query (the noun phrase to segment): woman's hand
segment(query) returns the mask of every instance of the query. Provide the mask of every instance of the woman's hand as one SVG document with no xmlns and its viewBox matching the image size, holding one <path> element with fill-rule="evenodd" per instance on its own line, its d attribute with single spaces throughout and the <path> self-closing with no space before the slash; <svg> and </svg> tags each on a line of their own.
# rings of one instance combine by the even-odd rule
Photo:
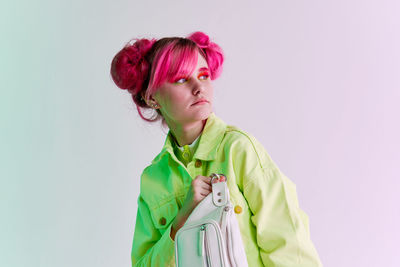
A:
<svg viewBox="0 0 400 267">
<path fill-rule="evenodd" d="M 192 182 L 188 192 L 186 198 L 180 211 L 184 213 L 190 214 L 197 205 L 200 202 L 212 191 L 211 182 L 211 178 L 209 177 L 198 175 Z"/>
<path fill-rule="evenodd" d="M 179 211 L 177 215 L 172 224 L 171 232 L 170 237 L 174 240 L 176 232 L 183 226 L 190 214 L 193 210 L 208 194 L 212 192 L 211 182 L 211 178 L 209 177 L 198 175 L 192 182 L 182 207 Z"/>
</svg>

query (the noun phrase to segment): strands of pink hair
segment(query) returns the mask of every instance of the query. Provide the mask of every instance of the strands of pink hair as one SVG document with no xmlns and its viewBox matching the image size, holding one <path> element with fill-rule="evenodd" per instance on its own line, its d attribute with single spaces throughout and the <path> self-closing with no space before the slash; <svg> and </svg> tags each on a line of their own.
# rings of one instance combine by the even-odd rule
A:
<svg viewBox="0 0 400 267">
<path fill-rule="evenodd" d="M 181 76 L 186 77 L 191 75 L 195 69 L 197 62 L 199 49 L 196 47 L 182 46 L 184 47 L 177 47 L 175 43 L 170 43 L 165 47 L 161 50 L 155 58 L 156 66 L 154 66 L 150 75 L 150 79 L 148 89 L 146 94 L 150 95 L 156 91 L 163 83 L 168 82 L 173 82 Z"/>
</svg>

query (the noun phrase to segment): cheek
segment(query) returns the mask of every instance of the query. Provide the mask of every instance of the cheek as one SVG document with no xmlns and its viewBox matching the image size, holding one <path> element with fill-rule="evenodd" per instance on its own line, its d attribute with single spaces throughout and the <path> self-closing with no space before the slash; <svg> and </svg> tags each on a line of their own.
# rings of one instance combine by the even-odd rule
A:
<svg viewBox="0 0 400 267">
<path fill-rule="evenodd" d="M 180 108 L 178 107 L 182 105 L 185 103 L 185 97 L 181 94 L 170 94 L 168 97 L 168 105 L 171 110 L 175 110 Z"/>
<path fill-rule="evenodd" d="M 186 99 L 184 94 L 173 94 L 175 95 L 171 95 L 171 101 L 175 103 L 177 104 L 175 105 L 178 105 L 184 101 L 186 100 L 184 99 Z"/>
<path fill-rule="evenodd" d="M 163 106 L 164 110 L 168 113 L 174 113 L 172 114 L 178 113 L 182 110 L 181 106 L 185 104 L 187 101 L 184 95 L 183 94 L 173 93 L 169 92 L 171 93 L 165 94 L 162 97 Z"/>
<path fill-rule="evenodd" d="M 207 89 L 207 92 L 209 97 L 213 97 L 214 90 L 212 85 L 210 84 Z"/>
</svg>

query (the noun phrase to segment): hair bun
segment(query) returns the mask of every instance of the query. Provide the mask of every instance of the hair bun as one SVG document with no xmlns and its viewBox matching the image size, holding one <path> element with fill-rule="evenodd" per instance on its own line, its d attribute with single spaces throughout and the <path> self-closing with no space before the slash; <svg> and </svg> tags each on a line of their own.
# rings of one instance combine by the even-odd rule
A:
<svg viewBox="0 0 400 267">
<path fill-rule="evenodd" d="M 210 41 L 209 36 L 202 32 L 198 31 L 189 35 L 188 38 L 189 39 L 193 41 L 201 48 L 206 48 L 210 45 Z"/>
<path fill-rule="evenodd" d="M 202 32 L 198 31 L 189 35 L 187 38 L 195 42 L 202 50 L 206 56 L 206 58 L 211 74 L 211 79 L 214 80 L 219 77 L 222 71 L 222 67 L 224 59 L 224 55 L 222 49 L 215 43 L 210 41 L 209 36 Z"/>
<path fill-rule="evenodd" d="M 140 92 L 143 83 L 148 71 L 149 65 L 144 57 L 151 48 L 155 41 L 156 40 L 140 39 L 135 39 L 136 41 L 131 45 L 129 41 L 123 49 L 116 54 L 113 59 L 111 65 L 111 75 L 113 80 L 118 87 L 122 89 L 128 89 L 132 94 L 136 94 Z"/>
</svg>

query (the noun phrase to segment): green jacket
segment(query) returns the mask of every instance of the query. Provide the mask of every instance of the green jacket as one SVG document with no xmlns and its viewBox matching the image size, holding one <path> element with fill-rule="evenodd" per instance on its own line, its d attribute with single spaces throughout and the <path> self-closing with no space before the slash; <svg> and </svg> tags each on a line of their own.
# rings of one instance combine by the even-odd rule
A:
<svg viewBox="0 0 400 267">
<path fill-rule="evenodd" d="M 170 237 L 171 223 L 182 206 L 192 181 L 197 175 L 208 176 L 212 173 L 222 173 L 226 175 L 232 204 L 236 207 L 236 213 L 247 257 L 249 267 L 266 266 L 307 267 L 322 266 L 318 255 L 310 238 L 308 216 L 299 208 L 295 184 L 286 177 L 278 168 L 261 144 L 252 136 L 234 126 L 226 124 L 212 112 L 206 123 L 193 156 L 186 166 L 176 156 L 174 152 L 174 140 L 170 130 L 167 136 L 162 150 L 144 170 L 141 176 L 140 191 L 134 236 L 131 257 L 133 266 L 175 266 L 174 242 Z"/>
</svg>

